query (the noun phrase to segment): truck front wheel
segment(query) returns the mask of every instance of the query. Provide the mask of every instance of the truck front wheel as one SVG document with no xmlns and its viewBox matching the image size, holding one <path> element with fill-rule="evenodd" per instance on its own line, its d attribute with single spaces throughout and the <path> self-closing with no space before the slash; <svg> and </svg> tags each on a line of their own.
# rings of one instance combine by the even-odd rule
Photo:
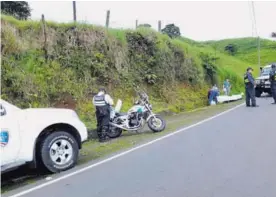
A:
<svg viewBox="0 0 276 197">
<path fill-rule="evenodd" d="M 78 159 L 79 151 L 78 145 L 76 139 L 70 134 L 66 132 L 62 131 L 57 131 L 59 132 L 54 132 L 46 136 L 42 142 L 40 148 L 40 157 L 43 164 L 46 168 L 49 171 L 54 173 L 64 171 L 73 167 L 76 165 Z"/>
</svg>

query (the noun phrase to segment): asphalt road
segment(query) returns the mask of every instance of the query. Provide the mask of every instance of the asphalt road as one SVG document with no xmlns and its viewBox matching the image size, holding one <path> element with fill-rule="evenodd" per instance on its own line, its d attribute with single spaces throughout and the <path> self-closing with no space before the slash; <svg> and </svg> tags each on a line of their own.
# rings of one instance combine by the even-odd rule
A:
<svg viewBox="0 0 276 197">
<path fill-rule="evenodd" d="M 111 197 L 276 197 L 276 191 L 276 105 L 270 105 L 271 99 L 257 99 L 260 108 L 248 108 L 242 106 L 228 113 L 167 138 L 95 167 L 83 172 L 23 195 L 30 197 Z M 10 196 L 10 193 L 2 196 Z M 20 188 L 21 191 L 27 188 Z"/>
</svg>

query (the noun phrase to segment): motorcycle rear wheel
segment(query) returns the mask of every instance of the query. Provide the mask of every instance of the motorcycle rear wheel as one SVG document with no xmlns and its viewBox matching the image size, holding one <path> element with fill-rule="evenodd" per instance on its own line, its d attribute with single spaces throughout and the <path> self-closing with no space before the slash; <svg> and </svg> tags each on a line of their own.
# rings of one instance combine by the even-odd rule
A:
<svg viewBox="0 0 276 197">
<path fill-rule="evenodd" d="M 108 133 L 107 131 L 107 136 L 110 138 L 116 138 L 120 136 L 121 136 L 122 133 L 122 129 L 121 128 L 113 127 L 115 126 L 110 126 Z"/>
</svg>

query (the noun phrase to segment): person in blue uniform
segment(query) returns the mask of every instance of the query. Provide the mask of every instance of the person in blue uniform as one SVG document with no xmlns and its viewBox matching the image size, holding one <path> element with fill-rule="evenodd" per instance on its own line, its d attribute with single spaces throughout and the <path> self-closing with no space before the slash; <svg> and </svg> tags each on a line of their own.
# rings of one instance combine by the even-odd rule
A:
<svg viewBox="0 0 276 197">
<path fill-rule="evenodd" d="M 246 106 L 248 107 L 252 106 L 253 107 L 258 107 L 258 105 L 256 105 L 255 90 L 255 80 L 252 74 L 253 70 L 250 66 L 248 69 L 247 67 L 247 71 L 245 75 L 244 76 L 245 89 L 246 95 Z M 251 102 L 252 105 L 250 105 L 250 100 Z"/>
<path fill-rule="evenodd" d="M 217 97 L 219 96 L 219 92 L 217 87 L 215 84 L 208 92 L 208 103 L 210 106 L 213 100 L 216 104 L 218 104 L 218 100 Z"/>
<path fill-rule="evenodd" d="M 271 90 L 272 96 L 274 100 L 275 101 L 271 104 L 276 104 L 276 64 L 272 64 L 272 67 L 271 65 L 272 70 L 270 72 L 269 77 L 271 84 Z"/>
</svg>

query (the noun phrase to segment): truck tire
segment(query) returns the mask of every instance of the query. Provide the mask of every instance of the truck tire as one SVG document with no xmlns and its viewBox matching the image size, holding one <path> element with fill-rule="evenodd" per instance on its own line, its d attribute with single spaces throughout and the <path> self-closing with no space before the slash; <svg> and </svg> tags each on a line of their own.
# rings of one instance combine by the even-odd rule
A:
<svg viewBox="0 0 276 197">
<path fill-rule="evenodd" d="M 62 131 L 58 131 L 50 134 L 46 136 L 40 145 L 39 155 L 42 163 L 47 170 L 53 173 L 55 173 L 67 170 L 75 166 L 78 160 L 79 152 L 79 148 L 76 140 L 72 135 L 67 132 Z"/>
<path fill-rule="evenodd" d="M 255 89 L 255 95 L 257 98 L 261 97 L 262 92 L 258 89 Z"/>
</svg>

